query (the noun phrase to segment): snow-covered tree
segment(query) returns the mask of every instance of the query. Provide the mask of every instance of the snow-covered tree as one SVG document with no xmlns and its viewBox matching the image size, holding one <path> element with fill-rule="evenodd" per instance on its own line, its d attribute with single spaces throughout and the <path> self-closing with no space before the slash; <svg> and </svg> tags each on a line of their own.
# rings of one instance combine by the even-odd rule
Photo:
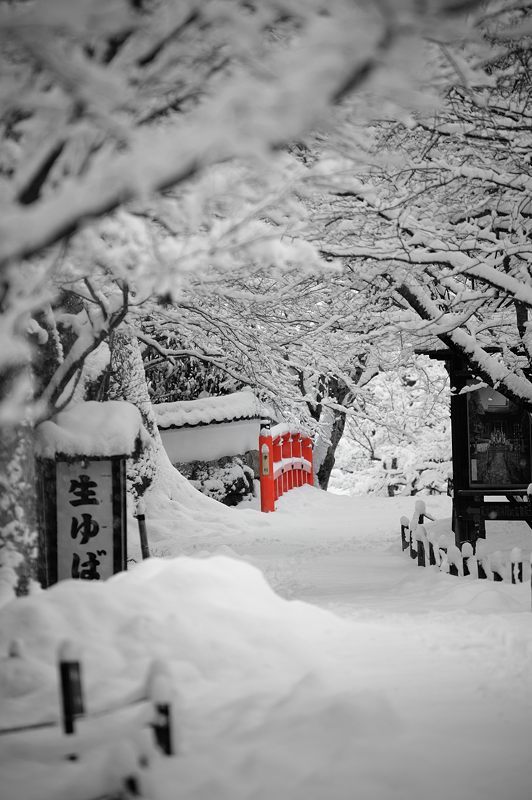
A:
<svg viewBox="0 0 532 800">
<path fill-rule="evenodd" d="M 413 494 L 419 491 L 446 491 L 451 455 L 450 448 L 449 383 L 445 368 L 423 356 L 407 355 L 407 350 L 375 378 L 348 417 L 345 436 L 339 453 L 338 472 L 334 474 L 334 487 L 360 491 L 373 491 L 385 494 Z"/>
<path fill-rule="evenodd" d="M 37 415 L 48 414 L 74 392 L 82 363 L 120 323 L 126 300 L 136 305 L 163 288 L 174 297 L 193 269 L 205 272 L 213 266 L 232 268 L 235 248 L 244 238 L 263 262 L 271 262 L 274 249 L 267 242 L 293 239 L 289 216 L 283 224 L 258 212 L 263 199 L 252 201 L 254 183 L 248 184 L 248 211 L 237 217 L 210 208 L 211 225 L 202 226 L 211 198 L 207 169 L 239 157 L 244 163 L 261 162 L 266 175 L 265 159 L 296 140 L 329 115 L 331 107 L 362 88 L 384 98 L 391 74 L 407 90 L 415 73 L 429 75 L 424 40 L 450 41 L 475 32 L 477 13 L 483 14 L 483 3 L 466 0 L 433 0 L 425 4 L 404 0 L 389 7 L 364 0 L 268 0 L 259 4 L 242 0 L 189 0 L 185 2 L 130 0 L 42 0 L 38 3 L 16 0 L 0 4 L 1 133 L 0 176 L 0 298 L 3 346 L 0 353 L 1 425 L 13 428 L 32 404 L 32 339 L 49 346 L 46 371 L 39 376 Z M 56 298 L 64 286 L 81 294 L 82 308 L 74 313 L 59 311 Z M 64 329 L 70 326 L 69 350 L 62 352 L 51 307 L 57 309 Z M 12 448 L 3 460 L 7 465 L 16 456 Z M 463 12 L 472 14 L 464 28 Z M 13 489 L 6 478 L 5 496 Z M 109 291 L 114 280 L 120 292 Z"/>
<path fill-rule="evenodd" d="M 532 402 L 532 385 L 529 378 L 531 348 L 529 314 L 532 299 L 530 225 L 531 154 L 530 122 L 530 48 L 531 4 L 491 4 L 479 28 L 478 41 L 452 53 L 443 48 L 438 53 L 456 73 L 436 113 L 420 109 L 403 122 L 383 122 L 373 128 L 374 142 L 368 145 L 365 162 L 348 158 L 345 149 L 330 164 L 332 210 L 326 208 L 327 230 L 322 240 L 325 254 L 342 260 L 355 281 L 387 291 L 397 305 L 396 323 L 422 339 L 438 337 L 447 347 L 464 357 L 478 377 L 491 385 L 500 385 L 509 397 Z M 442 61 L 442 80 L 447 80 L 445 65 Z"/>
</svg>

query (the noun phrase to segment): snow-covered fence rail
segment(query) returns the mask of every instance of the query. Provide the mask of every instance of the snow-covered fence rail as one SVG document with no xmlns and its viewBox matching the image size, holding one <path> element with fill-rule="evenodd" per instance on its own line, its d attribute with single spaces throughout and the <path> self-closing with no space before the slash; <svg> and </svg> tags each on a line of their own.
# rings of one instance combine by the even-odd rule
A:
<svg viewBox="0 0 532 800">
<path fill-rule="evenodd" d="M 271 428 L 268 421 L 262 420 L 259 442 L 261 502 L 261 510 L 265 512 L 274 511 L 276 500 L 289 490 L 308 484 L 313 486 L 313 446 L 311 437 L 306 433 L 296 428 L 281 424 L 276 425 Z"/>
<path fill-rule="evenodd" d="M 476 548 L 469 542 L 464 542 L 460 548 L 455 545 L 447 534 L 440 534 L 432 530 L 427 531 L 424 524 L 425 518 L 434 519 L 426 512 L 424 501 L 417 501 L 412 520 L 403 515 L 400 520 L 401 542 L 402 551 L 408 550 L 411 558 L 417 561 L 418 566 L 436 566 L 441 571 L 456 576 L 490 580 L 497 582 L 508 582 L 515 584 L 531 581 L 532 590 L 532 553 L 525 557 L 520 548 L 514 547 L 506 557 L 501 551 L 488 552 L 485 539 L 477 539 Z"/>
<path fill-rule="evenodd" d="M 157 751 L 167 756 L 174 755 L 176 751 L 172 707 L 172 689 L 168 670 L 162 662 L 155 660 L 150 665 L 143 686 L 126 700 L 107 708 L 89 713 L 86 708 L 81 665 L 77 652 L 69 641 L 59 647 L 58 657 L 59 715 L 51 719 L 0 728 L 0 739 L 15 739 L 17 752 L 27 751 L 28 756 L 39 747 L 38 761 L 42 761 L 42 745 L 39 731 L 46 730 L 46 760 L 57 759 L 58 767 L 65 761 L 86 762 L 88 773 L 94 769 L 94 751 L 100 750 L 103 774 L 98 776 L 97 788 L 92 795 L 89 785 L 85 791 L 80 790 L 79 795 L 94 800 L 113 800 L 133 796 L 141 799 L 147 796 L 142 790 L 148 768 Z M 16 640 L 9 645 L 7 656 L 0 659 L 0 666 L 5 679 L 25 681 L 32 673 L 32 662 L 26 655 L 20 642 Z M 49 733 L 50 729 L 58 731 L 55 736 Z"/>
</svg>

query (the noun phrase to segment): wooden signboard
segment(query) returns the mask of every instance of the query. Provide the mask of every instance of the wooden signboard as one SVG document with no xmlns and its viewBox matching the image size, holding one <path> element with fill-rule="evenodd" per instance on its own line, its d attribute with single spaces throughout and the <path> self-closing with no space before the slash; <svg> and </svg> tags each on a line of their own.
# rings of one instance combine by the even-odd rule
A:
<svg viewBox="0 0 532 800">
<path fill-rule="evenodd" d="M 518 405 L 493 388 L 485 386 L 474 388 L 478 383 L 464 358 L 448 349 L 418 351 L 435 359 L 444 361 L 449 374 L 452 391 L 451 406 L 453 529 L 458 547 L 466 540 L 474 544 L 478 538 L 486 537 L 485 522 L 491 520 L 525 520 L 532 528 L 532 504 L 527 496 L 527 489 L 532 482 L 532 459 L 530 410 L 525 403 Z"/>
<path fill-rule="evenodd" d="M 104 580 L 115 573 L 126 569 L 125 459 L 121 457 L 103 458 L 58 459 L 41 463 L 42 469 L 41 490 L 44 513 L 41 550 L 45 555 L 41 577 L 42 585 L 48 586 L 62 579 Z"/>
</svg>

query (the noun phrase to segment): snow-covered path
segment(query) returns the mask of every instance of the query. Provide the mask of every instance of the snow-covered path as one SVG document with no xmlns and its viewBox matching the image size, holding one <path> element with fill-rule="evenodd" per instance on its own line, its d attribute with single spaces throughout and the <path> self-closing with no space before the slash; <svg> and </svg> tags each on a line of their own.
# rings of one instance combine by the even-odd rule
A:
<svg viewBox="0 0 532 800">
<path fill-rule="evenodd" d="M 176 726 L 180 752 L 176 758 L 155 760 L 143 777 L 149 800 L 402 800 L 532 800 L 532 619 L 529 583 L 519 586 L 448 576 L 432 568 L 420 569 L 400 549 L 399 518 L 413 513 L 414 498 L 338 497 L 305 487 L 282 498 L 277 513 L 265 515 L 246 507 L 234 511 L 198 501 L 196 514 L 183 511 L 177 522 L 161 502 L 151 513 L 151 528 L 165 556 L 188 555 L 194 558 L 153 559 L 104 583 L 66 581 L 38 596 L 10 604 L 0 611 L 0 647 L 4 652 L 15 635 L 23 638 L 28 660 L 12 672 L 13 660 L 0 659 L 0 696 L 3 724 L 57 715 L 57 685 L 53 667 L 59 641 L 75 639 L 82 652 L 91 711 L 139 689 L 153 656 L 166 661 L 178 696 Z M 105 722 L 99 717 L 96 741 L 76 765 L 51 762 L 41 755 L 66 748 L 52 728 L 28 740 L 0 741 L 0 767 L 8 800 L 90 800 L 108 789 L 110 773 L 116 777 L 117 755 L 106 741 Z M 530 531 L 494 529 L 489 533 L 494 549 L 529 543 Z M 449 516 L 449 499 L 427 497 L 427 510 L 438 519 Z"/>
</svg>

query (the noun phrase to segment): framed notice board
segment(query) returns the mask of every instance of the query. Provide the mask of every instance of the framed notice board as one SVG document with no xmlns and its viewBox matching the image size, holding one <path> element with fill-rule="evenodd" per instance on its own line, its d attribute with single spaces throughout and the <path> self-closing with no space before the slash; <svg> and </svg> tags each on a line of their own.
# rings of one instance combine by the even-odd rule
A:
<svg viewBox="0 0 532 800">
<path fill-rule="evenodd" d="M 63 579 L 104 580 L 115 573 L 126 569 L 127 556 L 126 537 L 126 502 L 125 457 L 102 458 L 61 458 L 42 460 L 39 464 L 41 492 L 41 523 L 40 540 L 41 562 L 41 582 L 44 587 Z"/>
</svg>

